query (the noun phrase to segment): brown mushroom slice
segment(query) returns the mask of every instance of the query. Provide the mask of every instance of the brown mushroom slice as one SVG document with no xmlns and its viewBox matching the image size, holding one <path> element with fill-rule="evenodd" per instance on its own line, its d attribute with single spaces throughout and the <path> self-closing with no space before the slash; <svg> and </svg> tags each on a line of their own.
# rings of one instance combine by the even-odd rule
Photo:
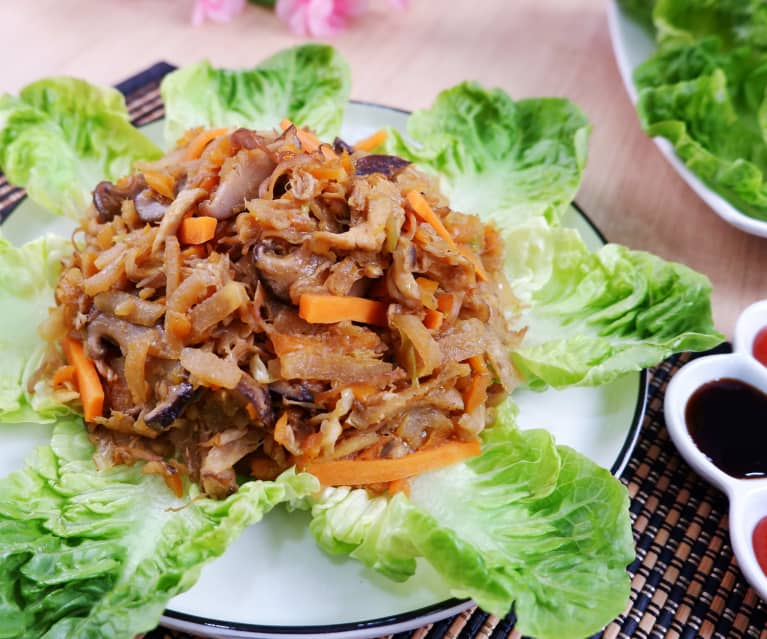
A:
<svg viewBox="0 0 767 639">
<path fill-rule="evenodd" d="M 298 299 L 295 295 L 299 289 L 305 289 L 318 283 L 319 278 L 329 269 L 331 262 L 326 258 L 313 253 L 307 243 L 282 255 L 277 252 L 279 246 L 274 242 L 265 242 L 258 245 L 253 253 L 255 267 L 262 281 L 276 297 L 282 300 L 297 303 Z"/>
<path fill-rule="evenodd" d="M 268 154 L 260 148 L 241 150 L 222 170 L 221 179 L 212 199 L 204 202 L 199 207 L 202 214 L 214 217 L 220 220 L 229 218 L 236 214 L 245 201 L 258 196 L 260 184 L 270 177 L 275 168 L 275 164 Z"/>
<path fill-rule="evenodd" d="M 268 142 L 265 138 L 253 130 L 244 128 L 238 128 L 230 136 L 232 146 L 236 149 L 249 149 L 264 148 Z"/>
<path fill-rule="evenodd" d="M 340 154 L 346 151 L 349 155 L 353 154 L 355 150 L 354 147 L 349 144 L 345 141 L 339 137 L 335 137 L 333 144 L 333 148 L 336 153 Z"/>
<path fill-rule="evenodd" d="M 253 377 L 243 371 L 241 377 L 235 389 L 242 394 L 254 408 L 262 424 L 271 426 L 274 422 L 274 416 L 271 405 L 269 393 L 264 385 L 258 383 Z"/>
<path fill-rule="evenodd" d="M 399 157 L 390 155 L 374 154 L 370 154 L 357 159 L 354 165 L 356 175 L 361 176 L 377 173 L 383 174 L 390 179 L 397 175 L 398 173 L 410 164 L 410 162 Z"/>
<path fill-rule="evenodd" d="M 158 200 L 150 189 L 144 189 L 135 196 L 134 203 L 136 211 L 140 219 L 146 222 L 156 222 L 163 218 L 167 210 L 169 205 Z"/>
<path fill-rule="evenodd" d="M 137 174 L 131 176 L 125 180 L 123 184 L 119 185 L 106 181 L 99 182 L 94 189 L 92 197 L 93 203 L 98 215 L 97 219 L 99 223 L 105 223 L 110 221 L 116 216 L 121 214 L 122 202 L 134 198 L 147 186 L 142 174 Z"/>
<path fill-rule="evenodd" d="M 154 408 L 147 412 L 143 417 L 144 422 L 153 429 L 160 431 L 166 430 L 169 427 L 180 417 L 185 409 L 191 403 L 193 396 L 193 388 L 191 384 L 186 381 L 169 387 L 166 397 L 156 404 Z"/>
<path fill-rule="evenodd" d="M 123 355 L 127 353 L 131 343 L 142 340 L 145 335 L 149 335 L 151 344 L 150 351 L 153 355 L 165 354 L 164 341 L 158 329 L 134 325 L 127 321 L 106 315 L 99 312 L 88 323 L 86 329 L 86 347 L 88 355 L 93 359 L 104 359 L 107 353 L 104 343 L 104 339 L 118 346 Z"/>
</svg>

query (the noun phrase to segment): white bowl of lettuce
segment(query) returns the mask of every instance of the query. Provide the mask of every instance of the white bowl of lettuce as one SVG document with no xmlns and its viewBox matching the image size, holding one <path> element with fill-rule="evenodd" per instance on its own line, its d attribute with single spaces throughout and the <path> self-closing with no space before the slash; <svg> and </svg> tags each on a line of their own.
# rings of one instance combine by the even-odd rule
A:
<svg viewBox="0 0 767 639">
<path fill-rule="evenodd" d="M 372 636 L 422 625 L 476 604 L 501 617 L 513 606 L 520 632 L 543 639 L 588 637 L 624 610 L 630 593 L 627 565 L 634 559 L 627 491 L 604 466 L 627 454 L 588 440 L 611 437 L 603 422 L 611 412 L 622 429 L 637 406 L 639 372 L 677 351 L 709 349 L 723 339 L 712 327 L 708 280 L 686 267 L 616 245 L 605 245 L 570 208 L 584 169 L 589 125 L 578 108 L 564 99 L 513 100 L 503 92 L 465 83 L 441 93 L 431 108 L 411 115 L 357 104 L 345 113 L 349 90 L 349 66 L 331 47 L 308 45 L 279 53 L 251 71 L 225 72 L 200 63 L 173 73 L 163 84 L 167 141 L 192 125 L 273 127 L 285 116 L 330 140 L 344 126 L 349 135 L 366 133 L 365 127 L 393 125 L 385 148 L 438 175 L 453 206 L 491 219 L 503 230 L 507 246 L 506 274 L 518 297 L 526 302 L 528 334 L 520 349 L 509 355 L 526 380 L 483 433 L 483 454 L 472 460 L 413 480 L 411 497 L 371 498 L 364 490 L 323 489 L 312 475 L 289 471 L 273 482 L 245 481 L 236 494 L 222 501 L 201 498 L 193 485 L 180 500 L 138 465 L 97 470 L 81 419 L 56 403 L 32 377 L 45 347 L 35 328 L 48 312 L 61 254 L 70 248 L 69 232 L 87 204 L 95 181 L 121 177 L 135 159 L 159 155 L 157 144 L 130 125 L 119 93 L 72 80 L 45 80 L 0 100 L 0 164 L 11 181 L 27 188 L 30 199 L 11 215 L 0 243 L 0 347 L 5 367 L 0 379 L 0 431 L 5 467 L 22 467 L 0 481 L 0 636 L 131 638 L 160 622 L 211 636 Z M 590 456 L 554 441 L 549 426 Z M 579 434 L 578 414 L 596 422 Z"/>
<path fill-rule="evenodd" d="M 767 153 L 763 64 L 767 61 L 767 47 L 759 27 L 759 3 L 699 3 L 692 0 L 673 2 L 662 0 L 612 0 L 608 6 L 608 20 L 612 45 L 625 87 L 638 112 L 643 129 L 653 138 L 662 153 L 687 184 L 726 222 L 747 233 L 767 238 Z"/>
</svg>

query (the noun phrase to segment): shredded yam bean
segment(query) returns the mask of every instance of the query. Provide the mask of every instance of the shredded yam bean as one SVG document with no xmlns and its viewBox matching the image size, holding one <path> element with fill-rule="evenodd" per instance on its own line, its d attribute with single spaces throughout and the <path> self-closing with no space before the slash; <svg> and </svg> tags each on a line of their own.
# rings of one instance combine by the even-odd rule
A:
<svg viewBox="0 0 767 639">
<path fill-rule="evenodd" d="M 224 320 L 247 301 L 247 295 L 243 285 L 235 282 L 229 282 L 221 289 L 208 298 L 191 309 L 189 315 L 194 333 L 199 335 L 213 326 Z"/>
<path fill-rule="evenodd" d="M 193 375 L 206 384 L 231 389 L 236 387 L 242 376 L 242 372 L 236 365 L 209 352 L 192 348 L 184 348 L 181 353 L 180 361 L 182 366 Z"/>
<path fill-rule="evenodd" d="M 41 329 L 50 349 L 33 379 L 55 385 L 54 395 L 77 406 L 77 389 L 63 378 L 62 338 L 82 342 L 105 391 L 104 411 L 88 423 L 98 466 L 146 461 L 145 472 L 160 474 L 178 495 L 184 488 L 183 476 L 198 484 L 206 495 L 222 498 L 237 490 L 237 473 L 250 471 L 257 478 L 273 478 L 291 466 L 310 467 L 314 461 L 394 459 L 457 442 L 474 441 L 519 377 L 508 356 L 525 333 L 507 328 L 521 306 L 502 275 L 504 242 L 498 232 L 475 216 L 452 210 L 433 177 L 423 174 L 406 161 L 339 144 L 335 149 L 289 122 L 282 131 L 192 129 L 177 147 L 158 161 L 137 163 L 138 172 L 114 185 L 100 183 L 93 205 L 78 231 L 78 248 L 65 261 L 56 290 L 57 306 Z M 216 232 L 202 244 L 187 246 L 178 234 L 184 219 L 214 218 Z M 381 481 L 378 490 L 389 490 L 396 482 Z"/>
</svg>

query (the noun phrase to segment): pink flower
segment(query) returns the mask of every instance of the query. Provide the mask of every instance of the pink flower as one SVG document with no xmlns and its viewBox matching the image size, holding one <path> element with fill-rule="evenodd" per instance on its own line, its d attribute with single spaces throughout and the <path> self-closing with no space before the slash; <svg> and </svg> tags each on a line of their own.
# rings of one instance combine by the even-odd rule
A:
<svg viewBox="0 0 767 639">
<path fill-rule="evenodd" d="M 192 16 L 192 25 L 199 26 L 207 19 L 216 22 L 225 22 L 229 21 L 243 11 L 247 0 L 195 0 L 195 3 Z"/>
<path fill-rule="evenodd" d="M 286 23 L 292 32 L 298 35 L 305 36 L 326 37 L 335 35 L 345 28 L 349 18 L 361 15 L 367 8 L 367 0 L 277 0 L 275 8 L 277 16 Z"/>
</svg>

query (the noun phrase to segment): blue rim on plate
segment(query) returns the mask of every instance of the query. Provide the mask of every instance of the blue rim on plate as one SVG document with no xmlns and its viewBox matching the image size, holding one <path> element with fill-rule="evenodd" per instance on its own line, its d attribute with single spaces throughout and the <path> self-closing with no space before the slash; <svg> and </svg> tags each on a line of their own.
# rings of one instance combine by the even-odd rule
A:
<svg viewBox="0 0 767 639">
<path fill-rule="evenodd" d="M 169 627 L 184 631 L 212 633 L 208 636 L 222 636 L 214 634 L 223 632 L 232 637 L 278 637 L 345 636 L 368 637 L 383 633 L 401 632 L 446 619 L 471 608 L 474 604 L 470 599 L 450 598 L 434 604 L 408 611 L 359 621 L 320 625 L 298 625 L 294 626 L 257 624 L 219 620 L 166 609 L 160 622 Z M 623 472 L 639 437 L 648 395 L 648 372 L 644 369 L 639 372 L 639 385 L 632 421 L 620 450 L 609 471 L 617 477 Z M 607 243 L 605 236 L 578 204 L 573 201 L 572 206 L 603 244 Z M 367 101 L 349 100 L 353 104 L 409 115 L 411 111 Z M 0 227 L 27 197 L 25 196 L 9 208 L 0 220 Z"/>
</svg>

